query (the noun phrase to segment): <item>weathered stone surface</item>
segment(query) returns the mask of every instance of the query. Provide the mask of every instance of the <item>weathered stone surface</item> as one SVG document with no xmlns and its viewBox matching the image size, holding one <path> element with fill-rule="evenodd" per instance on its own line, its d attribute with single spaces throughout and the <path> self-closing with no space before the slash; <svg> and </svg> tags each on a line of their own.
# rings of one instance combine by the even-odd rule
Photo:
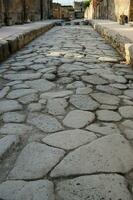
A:
<svg viewBox="0 0 133 200">
<path fill-rule="evenodd" d="M 12 134 L 10 135 L 14 134 L 17 135 L 26 134 L 30 133 L 32 131 L 32 127 L 24 124 L 12 123 L 8 123 L 4 125 L 0 128 L 0 134 L 10 134 L 8 135 Z"/>
<path fill-rule="evenodd" d="M 56 77 L 56 75 L 51 73 L 46 73 L 43 75 L 43 79 L 44 77 L 47 81 L 48 80 L 54 81 Z"/>
<path fill-rule="evenodd" d="M 82 95 L 86 95 L 91 93 L 93 90 L 91 87 L 84 87 L 82 88 L 77 88 L 76 90 L 76 94 Z"/>
<path fill-rule="evenodd" d="M 63 128 L 57 119 L 49 115 L 43 114 L 32 114 L 29 116 L 28 123 L 29 123 L 35 126 L 42 131 L 48 133 L 50 133 L 62 130 Z"/>
<path fill-rule="evenodd" d="M 41 180 L 29 182 L 21 181 L 21 180 L 16 181 L 12 180 L 13 181 L 9 181 L 3 182 L 0 186 L 0 198 L 6 200 L 31 200 L 29 199 L 38 200 L 43 200 L 41 199 L 50 200 L 54 200 L 54 188 L 53 183 L 47 180 Z"/>
<path fill-rule="evenodd" d="M 120 101 L 121 100 L 117 97 L 116 96 L 104 93 L 92 93 L 91 96 L 97 101 L 102 104 L 113 105 L 118 105 Z"/>
<path fill-rule="evenodd" d="M 105 135 L 118 134 L 120 133 L 120 131 L 117 126 L 116 124 L 112 123 L 94 123 L 86 127 L 87 130 L 97 133 L 101 135 Z"/>
<path fill-rule="evenodd" d="M 8 99 L 16 99 L 24 96 L 27 95 L 36 93 L 37 91 L 33 89 L 16 89 L 18 90 L 14 90 L 10 92 L 7 96 Z"/>
<path fill-rule="evenodd" d="M 13 148 L 19 143 L 19 137 L 14 135 L 8 135 L 10 136 L 6 136 L 0 139 L 0 159 L 3 159 L 7 152 L 8 152 Z"/>
<path fill-rule="evenodd" d="M 25 115 L 17 112 L 6 112 L 8 113 L 4 113 L 2 118 L 4 119 L 2 120 L 6 123 L 13 122 L 17 123 L 24 122 L 24 121 L 26 117 Z"/>
<path fill-rule="evenodd" d="M 126 127 L 130 129 L 133 129 L 133 121 L 131 120 L 124 120 L 126 121 L 122 122 L 122 124 L 125 128 Z"/>
<path fill-rule="evenodd" d="M 60 200 L 64 199 L 67 200 L 110 200 L 108 199 L 113 200 L 131 200 L 132 198 L 130 193 L 128 189 L 128 185 L 126 181 L 122 176 L 115 174 L 110 174 L 104 175 L 106 174 L 102 174 L 98 175 L 84 176 L 68 180 L 62 181 L 58 183 L 57 184 L 56 193 L 57 191 L 57 198 Z"/>
<path fill-rule="evenodd" d="M 130 170 L 132 169 L 133 163 L 133 150 L 132 148 L 126 139 L 121 135 L 117 134 L 113 134 L 113 135 L 106 136 L 102 138 L 98 139 L 94 141 L 89 144 L 80 147 L 74 151 L 69 153 L 54 169 L 51 173 L 52 178 L 53 177 L 64 176 L 82 174 L 91 174 L 101 172 L 115 173 L 113 172 L 122 173 L 126 173 Z"/>
<path fill-rule="evenodd" d="M 1 90 L 0 91 L 0 99 L 5 97 L 10 89 L 10 88 L 11 87 L 7 86 L 5 87 Z"/>
<path fill-rule="evenodd" d="M 39 80 L 27 81 L 26 80 L 26 84 L 32 88 L 38 91 L 44 92 L 52 89 L 55 87 L 55 84 L 50 82 L 51 81 L 48 81 L 44 79 L 37 79 Z"/>
<path fill-rule="evenodd" d="M 41 96 L 41 98 L 47 98 L 45 99 L 52 98 L 60 98 L 72 95 L 73 93 L 73 91 L 69 90 L 65 90 L 63 91 L 51 92 L 43 93 Z"/>
<path fill-rule="evenodd" d="M 112 84 L 112 82 L 121 83 L 126 83 L 127 81 L 123 76 L 112 74 L 106 73 L 101 74 L 102 77 L 109 80 Z"/>
<path fill-rule="evenodd" d="M 97 109 L 99 106 L 99 104 L 90 97 L 87 95 L 73 95 L 72 97 L 71 95 L 70 102 L 70 103 L 76 107 L 77 108 L 83 110 L 88 110 L 92 111 Z"/>
<path fill-rule="evenodd" d="M 72 110 L 74 111 L 70 111 L 64 119 L 63 122 L 64 125 L 68 127 L 75 128 L 82 128 L 86 125 L 89 124 L 94 121 L 95 117 L 95 116 L 92 112 L 77 110 Z"/>
<path fill-rule="evenodd" d="M 123 106 L 119 108 L 119 111 L 122 116 L 122 117 L 127 118 L 133 118 L 133 106 Z"/>
<path fill-rule="evenodd" d="M 70 73 L 74 71 L 83 71 L 87 69 L 85 67 L 73 64 L 65 64 L 61 65 L 61 67 L 59 69 L 60 74 L 61 73 L 65 72 Z"/>
<path fill-rule="evenodd" d="M 56 148 L 50 147 L 44 144 L 36 143 L 38 142 L 34 142 L 29 144 L 28 144 L 22 151 L 17 160 L 14 167 L 10 173 L 9 176 L 10 179 L 20 179 L 29 180 L 34 179 L 41 178 L 47 174 L 59 161 L 64 155 L 64 151 Z"/>
<path fill-rule="evenodd" d="M 124 91 L 124 95 L 129 96 L 127 97 L 133 98 L 133 90 L 131 89 L 126 90 Z"/>
<path fill-rule="evenodd" d="M 58 79 L 57 82 L 57 83 L 62 84 L 67 84 L 72 82 L 73 80 L 73 78 L 69 77 L 62 77 Z"/>
<path fill-rule="evenodd" d="M 122 93 L 122 91 L 116 88 L 114 88 L 108 85 L 98 85 L 97 84 L 96 89 L 102 92 L 104 92 L 110 94 L 117 95 L 121 95 Z"/>
<path fill-rule="evenodd" d="M 66 150 L 70 150 L 78 147 L 84 144 L 89 143 L 96 139 L 97 138 L 95 134 L 91 132 L 78 129 L 73 129 L 75 130 L 69 130 L 58 132 L 44 138 L 42 141 L 47 144 L 51 146 L 53 146 L 61 148 Z"/>
<path fill-rule="evenodd" d="M 117 106 L 113 105 L 109 105 L 103 104 L 100 106 L 100 109 L 109 110 L 117 110 L 118 106 L 116 105 Z"/>
<path fill-rule="evenodd" d="M 68 105 L 67 101 L 65 99 L 61 98 L 56 98 L 54 99 L 49 99 L 48 102 L 47 106 L 48 112 L 49 113 L 55 115 L 64 115 L 66 111 L 65 110 L 65 109 Z"/>
<path fill-rule="evenodd" d="M 104 79 L 97 75 L 89 75 L 87 76 L 82 76 L 82 80 L 88 83 L 90 83 L 96 85 L 100 84 L 100 85 L 109 83 Z"/>
<path fill-rule="evenodd" d="M 116 63 L 120 60 L 113 57 L 109 57 L 105 56 L 107 57 L 99 57 L 99 61 L 105 62 L 109 62 Z"/>
<path fill-rule="evenodd" d="M 127 85 L 123 84 L 115 83 L 114 84 L 110 84 L 111 87 L 117 88 L 122 90 L 127 89 Z"/>
<path fill-rule="evenodd" d="M 19 83 L 21 84 L 17 84 L 11 87 L 14 89 L 27 89 L 31 88 L 27 85 L 23 83 Z"/>
<path fill-rule="evenodd" d="M 13 100 L 4 100 L 0 101 L 0 113 L 9 112 L 10 111 L 21 110 L 22 108 L 22 107 L 17 101 Z"/>
<path fill-rule="evenodd" d="M 70 84 L 68 84 L 66 88 L 69 89 L 81 88 L 85 86 L 83 82 L 81 81 L 76 81 Z"/>
<path fill-rule="evenodd" d="M 35 93 L 31 94 L 29 94 L 25 96 L 19 98 L 19 99 L 17 100 L 23 104 L 29 104 L 29 103 L 38 101 L 38 95 Z"/>
<path fill-rule="evenodd" d="M 120 121 L 122 118 L 118 112 L 116 112 L 108 110 L 98 110 L 96 113 L 98 120 L 103 121 L 111 122 L 109 121 L 113 122 L 114 121 L 115 122 Z"/>
<path fill-rule="evenodd" d="M 34 112 L 41 111 L 42 109 L 42 105 L 39 103 L 32 103 L 30 104 L 29 104 L 27 109 L 29 110 L 27 111 Z"/>
<path fill-rule="evenodd" d="M 38 73 L 28 74 L 29 73 L 25 74 L 20 74 L 16 73 L 18 74 L 8 74 L 4 75 L 4 78 L 10 80 L 26 80 L 30 79 L 28 80 L 36 79 L 40 78 L 41 74 L 42 73 Z"/>
</svg>

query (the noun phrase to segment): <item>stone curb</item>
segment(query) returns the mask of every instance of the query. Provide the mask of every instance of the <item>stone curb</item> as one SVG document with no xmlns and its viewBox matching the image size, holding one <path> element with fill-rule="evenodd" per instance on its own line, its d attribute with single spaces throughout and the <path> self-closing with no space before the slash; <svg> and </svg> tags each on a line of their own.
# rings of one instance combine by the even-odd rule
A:
<svg viewBox="0 0 133 200">
<path fill-rule="evenodd" d="M 133 67 L 133 42 L 129 39 L 128 38 L 123 36 L 114 30 L 111 30 L 111 29 L 104 26 L 105 25 L 100 24 L 95 20 L 89 20 L 89 22 L 93 28 L 105 38 L 118 52 L 122 55 L 125 60 L 126 60 L 127 64 L 131 64 Z"/>
<path fill-rule="evenodd" d="M 4 40 L 0 40 L 0 61 L 4 61 L 5 60 L 12 54 L 18 51 L 19 50 L 34 39 L 51 29 L 56 24 L 52 23 L 48 23 L 50 24 L 40 25 L 39 25 L 33 28 L 31 28 L 25 31 L 17 33 L 17 34 L 12 35 Z"/>
</svg>

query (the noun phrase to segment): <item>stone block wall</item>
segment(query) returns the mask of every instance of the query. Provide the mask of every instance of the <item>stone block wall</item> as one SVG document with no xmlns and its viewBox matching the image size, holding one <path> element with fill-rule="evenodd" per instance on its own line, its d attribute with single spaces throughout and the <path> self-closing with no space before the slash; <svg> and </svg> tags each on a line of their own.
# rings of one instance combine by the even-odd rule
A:
<svg viewBox="0 0 133 200">
<path fill-rule="evenodd" d="M 50 17 L 52 12 L 52 0 L 0 0 L 0 26 L 4 24 L 7 25 L 20 24 L 26 22 L 32 21 L 36 21 L 46 19 Z"/>
</svg>

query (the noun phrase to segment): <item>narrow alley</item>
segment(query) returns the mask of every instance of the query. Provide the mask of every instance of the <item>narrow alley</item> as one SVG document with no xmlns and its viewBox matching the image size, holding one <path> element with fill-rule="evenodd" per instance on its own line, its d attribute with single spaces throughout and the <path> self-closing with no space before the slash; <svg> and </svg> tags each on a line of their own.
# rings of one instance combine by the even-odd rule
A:
<svg viewBox="0 0 133 200">
<path fill-rule="evenodd" d="M 133 71 L 131 67 L 127 65 L 116 51 L 90 26 L 74 26 L 69 26 L 55 27 L 29 44 L 0 65 L 0 170 L 0 200 L 132 200 L 133 174 Z"/>
</svg>

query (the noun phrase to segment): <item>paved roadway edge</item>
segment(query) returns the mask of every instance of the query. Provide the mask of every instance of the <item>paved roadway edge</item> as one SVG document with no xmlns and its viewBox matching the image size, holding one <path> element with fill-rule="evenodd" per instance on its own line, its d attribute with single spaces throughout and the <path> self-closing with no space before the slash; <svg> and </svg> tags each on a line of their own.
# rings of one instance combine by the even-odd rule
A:
<svg viewBox="0 0 133 200">
<path fill-rule="evenodd" d="M 3 40 L 0 40 L 0 62 L 4 61 L 5 60 L 12 54 L 16 52 L 22 48 L 27 44 L 29 43 L 36 38 L 49 30 L 54 27 L 55 23 L 48 23 L 50 24 L 40 25 L 36 27 L 32 28 L 31 28 L 23 32 L 20 32 L 16 34 L 10 36 Z"/>
<path fill-rule="evenodd" d="M 133 67 L 133 44 L 131 40 L 126 37 L 123 36 L 114 30 L 113 30 L 110 28 L 105 27 L 104 25 L 97 22 L 97 20 L 89 20 L 90 25 L 99 33 L 116 49 L 123 57 L 126 61 L 127 63 L 132 65 Z"/>
</svg>

